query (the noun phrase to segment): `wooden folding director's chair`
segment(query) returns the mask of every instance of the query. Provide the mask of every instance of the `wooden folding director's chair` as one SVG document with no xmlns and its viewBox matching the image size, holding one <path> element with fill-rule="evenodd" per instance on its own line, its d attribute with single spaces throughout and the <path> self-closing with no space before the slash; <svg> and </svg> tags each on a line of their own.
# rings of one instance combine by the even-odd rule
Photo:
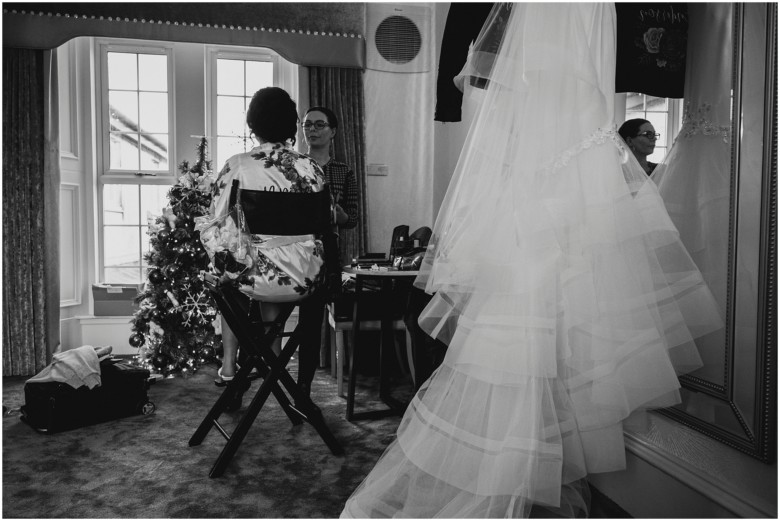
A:
<svg viewBox="0 0 780 521">
<path fill-rule="evenodd" d="M 206 283 L 221 313 L 238 339 L 242 363 L 233 380 L 231 380 L 188 442 L 190 446 L 199 445 L 214 426 L 227 441 L 210 472 L 210 478 L 222 475 L 269 396 L 273 394 L 292 423 L 296 426 L 306 421 L 315 428 L 333 454 L 342 454 L 343 450 L 324 421 L 320 410 L 299 388 L 285 367 L 299 346 L 302 333 L 300 324 L 291 332 L 284 332 L 284 326 L 292 311 L 301 301 L 280 303 L 281 312 L 273 322 L 263 322 L 256 303 L 240 292 L 236 284 L 230 282 L 220 283 L 216 277 L 207 274 Z M 335 237 L 332 233 L 329 189 L 315 193 L 298 193 L 240 190 L 234 180 L 231 196 L 231 208 L 236 197 L 240 199 L 249 229 L 253 234 L 282 235 L 313 235 L 323 238 L 326 268 L 339 270 Z M 218 421 L 221 414 L 234 408 L 234 403 L 251 387 L 250 374 L 254 367 L 263 381 L 232 433 L 228 434 Z M 277 336 L 289 337 L 279 355 L 275 355 L 271 347 Z"/>
</svg>

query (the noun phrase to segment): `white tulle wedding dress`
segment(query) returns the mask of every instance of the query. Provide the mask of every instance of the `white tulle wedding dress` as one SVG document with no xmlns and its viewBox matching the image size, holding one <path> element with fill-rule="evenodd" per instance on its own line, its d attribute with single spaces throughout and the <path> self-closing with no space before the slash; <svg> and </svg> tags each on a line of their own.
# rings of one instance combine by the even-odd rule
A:
<svg viewBox="0 0 780 521">
<path fill-rule="evenodd" d="M 587 511 L 586 475 L 625 468 L 622 420 L 638 408 L 669 406 L 679 401 L 678 375 L 701 365 L 693 339 L 722 326 L 713 298 L 683 246 L 656 189 L 626 150 L 613 125 L 615 14 L 613 4 L 530 3 L 499 7 L 493 19 L 503 36 L 489 66 L 476 66 L 488 83 L 436 223 L 418 284 L 436 295 L 420 317 L 421 327 L 449 344 L 445 360 L 418 392 L 404 415 L 395 440 L 346 503 L 343 518 L 524 517 L 546 508 L 554 515 L 575 516 Z"/>
</svg>

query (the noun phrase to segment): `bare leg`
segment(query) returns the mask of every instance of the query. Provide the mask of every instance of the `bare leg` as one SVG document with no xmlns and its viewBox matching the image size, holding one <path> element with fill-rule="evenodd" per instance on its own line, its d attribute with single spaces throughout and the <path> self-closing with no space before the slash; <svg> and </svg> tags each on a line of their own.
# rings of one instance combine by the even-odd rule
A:
<svg viewBox="0 0 780 521">
<path fill-rule="evenodd" d="M 223 316 L 222 319 L 222 340 L 223 348 L 222 367 L 219 371 L 223 377 L 231 377 L 235 375 L 236 371 L 236 361 L 238 349 L 238 342 L 237 338 L 228 325 Z M 264 303 L 261 306 L 261 314 L 264 321 L 273 321 L 279 313 L 279 308 L 276 304 Z M 281 338 L 276 338 L 271 346 L 274 353 L 279 356 L 281 350 Z"/>
<path fill-rule="evenodd" d="M 237 338 L 228 325 L 223 316 L 221 319 L 223 355 L 222 362 L 222 367 L 220 370 L 221 375 L 227 377 L 231 377 L 235 375 L 236 369 L 236 356 L 238 348 L 238 343 Z"/>
<path fill-rule="evenodd" d="M 280 312 L 280 307 L 276 304 L 264 302 L 259 306 L 263 322 L 269 322 L 275 320 Z M 278 356 L 281 352 L 281 344 L 282 338 L 278 336 L 273 342 L 271 346 L 272 351 Z"/>
</svg>

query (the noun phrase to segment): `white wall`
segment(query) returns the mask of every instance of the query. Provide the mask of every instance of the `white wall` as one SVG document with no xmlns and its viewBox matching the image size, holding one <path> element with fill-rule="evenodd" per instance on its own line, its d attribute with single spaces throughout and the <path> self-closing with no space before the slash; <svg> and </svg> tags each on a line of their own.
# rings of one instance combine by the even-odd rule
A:
<svg viewBox="0 0 780 521">
<path fill-rule="evenodd" d="M 435 103 L 436 63 L 438 43 L 422 50 L 428 52 L 431 66 L 428 71 L 407 73 L 366 70 L 364 76 L 366 116 L 366 163 L 386 165 L 388 176 L 367 175 L 367 198 L 369 229 L 369 252 L 388 252 L 393 228 L 398 225 L 407 224 L 412 232 L 420 226 L 432 226 L 435 214 L 432 205 L 434 174 L 434 134 L 433 119 Z M 433 37 L 436 11 L 431 3 L 414 3 L 417 7 L 424 6 L 431 10 L 431 25 L 427 37 Z M 367 10 L 375 9 L 382 4 L 367 4 Z M 367 52 L 373 52 L 368 42 Z"/>
</svg>

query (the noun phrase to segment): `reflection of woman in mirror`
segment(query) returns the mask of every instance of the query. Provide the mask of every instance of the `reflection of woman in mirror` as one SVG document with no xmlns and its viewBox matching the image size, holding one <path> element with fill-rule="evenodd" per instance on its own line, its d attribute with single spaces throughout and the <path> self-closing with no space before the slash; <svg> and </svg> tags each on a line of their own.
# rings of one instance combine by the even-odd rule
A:
<svg viewBox="0 0 780 521">
<path fill-rule="evenodd" d="M 622 124 L 618 132 L 634 155 L 639 163 L 648 175 L 652 174 L 658 164 L 647 161 L 647 157 L 654 152 L 656 141 L 660 136 L 649 121 L 639 118 L 628 120 Z"/>
</svg>

